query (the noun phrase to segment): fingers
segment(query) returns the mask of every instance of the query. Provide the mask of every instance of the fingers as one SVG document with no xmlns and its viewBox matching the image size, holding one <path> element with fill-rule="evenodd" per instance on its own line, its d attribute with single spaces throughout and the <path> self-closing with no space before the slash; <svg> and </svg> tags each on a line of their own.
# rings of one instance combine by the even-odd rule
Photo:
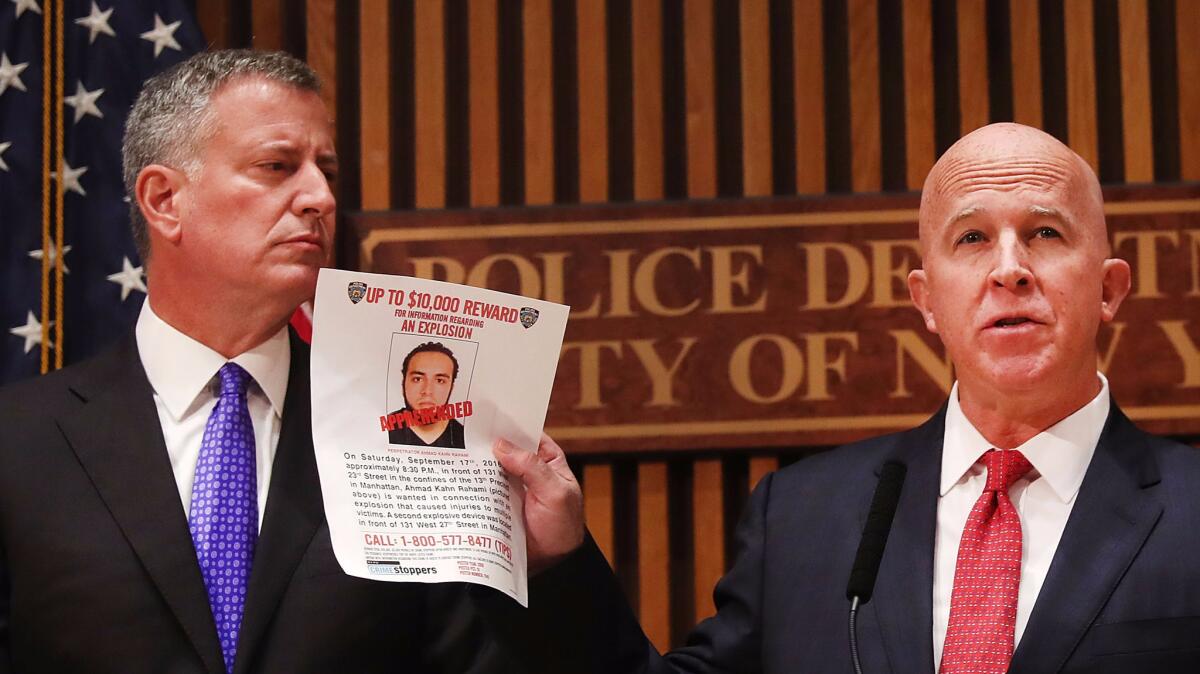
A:
<svg viewBox="0 0 1200 674">
<path fill-rule="evenodd" d="M 557 479 L 557 475 L 538 454 L 520 449 L 508 441 L 501 439 L 494 444 L 493 453 L 506 472 L 520 478 L 528 488 L 536 492 L 545 490 Z"/>
</svg>

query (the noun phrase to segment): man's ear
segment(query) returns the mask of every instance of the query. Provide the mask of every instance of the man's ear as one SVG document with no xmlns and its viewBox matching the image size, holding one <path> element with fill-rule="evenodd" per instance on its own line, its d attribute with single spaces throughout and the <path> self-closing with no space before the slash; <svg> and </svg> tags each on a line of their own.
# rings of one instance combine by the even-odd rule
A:
<svg viewBox="0 0 1200 674">
<path fill-rule="evenodd" d="M 1113 320 L 1119 307 L 1130 291 L 1131 285 L 1131 270 L 1127 261 L 1117 258 L 1108 258 L 1102 264 L 1102 280 L 1101 319 L 1106 322 Z"/>
<path fill-rule="evenodd" d="M 181 171 L 158 164 L 152 164 L 145 167 L 139 172 L 135 185 L 135 195 L 138 206 L 147 222 L 149 231 L 175 244 L 182 235 L 180 206 L 182 189 L 187 183 L 186 177 Z"/>
<path fill-rule="evenodd" d="M 908 274 L 907 281 L 911 298 L 917 309 L 921 312 L 927 328 L 932 333 L 937 335 L 938 331 L 934 315 L 929 302 L 929 292 L 927 275 L 923 269 L 914 269 Z"/>
</svg>

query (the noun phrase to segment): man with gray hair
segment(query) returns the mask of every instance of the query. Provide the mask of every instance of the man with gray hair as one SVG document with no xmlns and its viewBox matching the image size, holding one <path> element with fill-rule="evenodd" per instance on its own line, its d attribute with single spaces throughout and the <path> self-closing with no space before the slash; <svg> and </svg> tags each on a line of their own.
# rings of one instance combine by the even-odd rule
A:
<svg viewBox="0 0 1200 674">
<path fill-rule="evenodd" d="M 344 575 L 333 555 L 312 448 L 307 347 L 286 326 L 295 307 L 313 296 L 318 269 L 328 262 L 333 242 L 337 164 L 331 124 L 314 71 L 283 52 L 220 51 L 200 54 L 148 80 L 128 118 L 122 156 L 135 237 L 147 268 L 149 293 L 133 334 L 101 357 L 0 392 L 0 672 L 154 672 L 505 671 L 498 650 L 481 630 L 458 585 L 378 584 Z"/>
</svg>

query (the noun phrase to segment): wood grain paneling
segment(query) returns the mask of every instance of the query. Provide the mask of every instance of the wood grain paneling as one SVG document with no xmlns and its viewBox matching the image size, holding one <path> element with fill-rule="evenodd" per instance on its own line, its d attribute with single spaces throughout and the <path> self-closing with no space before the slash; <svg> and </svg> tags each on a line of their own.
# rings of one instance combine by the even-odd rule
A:
<svg viewBox="0 0 1200 674">
<path fill-rule="evenodd" d="M 607 463 L 587 464 L 583 470 L 583 489 L 585 517 L 589 531 L 611 566 L 615 563 L 614 544 L 613 473 L 611 464 Z"/>
<path fill-rule="evenodd" d="M 389 55 L 390 45 L 389 0 L 362 0 L 360 17 L 360 127 L 362 208 L 369 210 L 391 208 L 391 126 L 390 95 L 391 71 Z"/>
<path fill-rule="evenodd" d="M 909 0 L 904 3 L 903 24 L 905 98 L 906 182 L 910 190 L 921 189 L 926 175 L 934 163 L 936 151 L 935 138 L 931 0 Z"/>
<path fill-rule="evenodd" d="M 742 128 L 743 192 L 745 196 L 766 196 L 772 194 L 771 109 L 771 84 L 768 0 L 743 0 L 740 4 L 740 23 Z"/>
<path fill-rule="evenodd" d="M 1096 102 L 1094 42 L 1094 16 L 1092 0 L 1064 0 L 1064 14 L 1066 38 L 1068 144 L 1098 172 L 1099 166 Z"/>
<path fill-rule="evenodd" d="M 1039 18 L 1037 2 L 1018 0 L 1010 3 L 1011 49 L 1014 121 L 1039 128 L 1042 123 L 1042 87 Z"/>
<path fill-rule="evenodd" d="M 500 169 L 498 57 L 497 31 L 498 23 L 496 0 L 472 0 L 468 3 L 469 63 L 469 112 L 471 205 L 483 207 L 499 205 L 500 201 Z"/>
<path fill-rule="evenodd" d="M 1178 50 L 1179 122 L 1180 131 L 1181 177 L 1185 180 L 1200 180 L 1200 50 L 1194 47 L 1200 35 L 1200 3 L 1189 0 L 1176 0 L 1176 30 Z"/>
<path fill-rule="evenodd" d="M 989 123 L 989 99 L 987 57 L 986 0 L 958 0 L 957 5 L 957 19 L 958 71 L 961 134 L 965 134 Z"/>
<path fill-rule="evenodd" d="M 445 168 L 446 164 L 444 15 L 444 4 L 442 0 L 422 0 L 414 4 L 414 89 L 415 119 L 416 207 L 421 208 L 439 208 L 445 205 Z"/>
<path fill-rule="evenodd" d="M 606 0 L 578 0 L 576 8 L 576 38 L 578 46 L 579 182 L 579 194 L 581 202 L 602 202 L 608 199 L 608 173 L 609 167 L 608 144 L 607 53 Z"/>
<path fill-rule="evenodd" d="M 668 506 L 668 470 L 664 461 L 645 461 L 638 464 L 638 502 L 637 507 L 639 596 L 638 609 L 639 621 L 652 644 L 661 652 L 670 648 L 670 600 Z"/>
<path fill-rule="evenodd" d="M 1120 34 L 1121 89 L 1125 169 L 1125 183 L 1149 182 L 1154 179 L 1154 165 L 1152 137 L 1148 20 L 1146 0 L 1119 0 Z"/>
<path fill-rule="evenodd" d="M 283 48 L 283 27 L 282 4 L 281 0 L 252 0 L 251 5 L 252 31 L 252 44 L 255 49 L 272 50 L 278 50 Z M 366 12 L 367 1 L 361 11 Z"/>
<path fill-rule="evenodd" d="M 663 198 L 664 190 L 662 76 L 662 10 L 660 2 L 635 2 L 631 4 L 632 24 L 634 198 L 640 200 L 655 200 Z"/>
<path fill-rule="evenodd" d="M 874 192 L 881 190 L 881 151 L 878 25 L 877 6 L 875 0 L 848 0 L 850 66 L 851 164 L 853 190 L 857 192 Z"/>
<path fill-rule="evenodd" d="M 715 98 L 712 0 L 687 0 L 684 4 L 684 24 L 687 113 L 688 195 L 692 198 L 713 198 L 717 192 Z"/>
<path fill-rule="evenodd" d="M 306 27 L 307 61 L 322 80 L 321 96 L 336 128 L 337 104 L 339 89 L 337 78 L 336 24 L 337 12 L 336 5 L 322 0 L 307 0 L 306 9 L 307 23 Z M 338 139 L 345 142 L 349 139 Z"/>
<path fill-rule="evenodd" d="M 749 487 L 751 491 L 756 487 L 763 477 L 779 468 L 779 461 L 777 457 L 773 456 L 755 456 L 750 459 L 749 468 Z"/>
<path fill-rule="evenodd" d="M 722 463 L 720 459 L 701 459 L 693 462 L 693 479 L 692 512 L 694 551 L 693 557 L 694 563 L 693 585 L 694 589 L 694 621 L 698 621 L 715 614 L 715 608 L 712 597 L 713 586 L 726 570 L 724 550 L 725 534 Z"/>
<path fill-rule="evenodd" d="M 821 3 L 804 0 L 793 0 L 793 91 L 795 119 L 796 192 L 804 194 L 816 194 L 824 192 L 826 185 L 825 163 L 826 157 L 824 93 L 825 85 Z"/>
<path fill-rule="evenodd" d="M 552 0 L 524 0 L 522 18 L 523 69 L 524 87 L 524 126 L 525 202 L 532 205 L 553 203 L 554 198 L 553 107 L 552 38 Z"/>
</svg>

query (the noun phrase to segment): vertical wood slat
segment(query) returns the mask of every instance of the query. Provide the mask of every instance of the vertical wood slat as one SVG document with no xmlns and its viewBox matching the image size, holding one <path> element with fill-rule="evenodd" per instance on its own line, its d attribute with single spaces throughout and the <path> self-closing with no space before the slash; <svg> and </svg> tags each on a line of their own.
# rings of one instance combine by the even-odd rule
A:
<svg viewBox="0 0 1200 674">
<path fill-rule="evenodd" d="M 1151 120 L 1151 103 L 1148 23 L 1147 4 L 1145 0 L 1119 0 L 1119 18 L 1122 110 L 1125 170 L 1125 183 L 1151 182 L 1154 178 L 1153 144 Z"/>
<path fill-rule="evenodd" d="M 307 61 L 321 79 L 322 85 L 321 97 L 332 120 L 336 131 L 337 104 L 339 88 L 337 79 L 336 32 L 337 9 L 336 4 L 318 0 L 306 0 L 306 39 Z"/>
<path fill-rule="evenodd" d="M 670 603 L 668 501 L 668 470 L 665 461 L 645 461 L 638 464 L 638 554 L 639 620 L 648 638 L 661 653 L 670 648 Z"/>
<path fill-rule="evenodd" d="M 779 461 L 777 457 L 773 456 L 752 456 L 749 462 L 749 475 L 748 477 L 749 487 L 751 491 L 756 487 L 763 477 L 779 468 Z"/>
<path fill-rule="evenodd" d="M 368 210 L 383 210 L 391 207 L 391 164 L 390 59 L 379 57 L 390 52 L 390 21 L 388 0 L 362 0 L 360 15 L 360 143 L 362 208 Z"/>
<path fill-rule="evenodd" d="M 826 145 L 825 140 L 823 28 L 821 3 L 804 0 L 793 0 L 793 94 L 795 117 L 796 189 L 799 194 L 815 194 L 824 192 L 826 187 Z"/>
<path fill-rule="evenodd" d="M 632 19 L 633 109 L 634 196 L 638 200 L 662 199 L 664 192 L 662 74 L 662 2 L 635 2 L 631 4 Z"/>
<path fill-rule="evenodd" d="M 201 1 L 196 3 L 196 17 L 205 38 L 213 49 L 223 49 L 231 47 L 229 40 L 230 8 L 228 2 Z"/>
<path fill-rule="evenodd" d="M 903 4 L 903 26 L 905 103 L 906 179 L 908 190 L 919 190 L 923 185 L 925 177 L 933 165 L 936 153 L 934 111 L 932 38 L 932 10 L 930 0 L 909 0 Z"/>
<path fill-rule="evenodd" d="M 694 560 L 693 588 L 694 592 L 694 621 L 699 621 L 715 614 L 715 608 L 712 597 L 712 589 L 725 570 L 724 537 L 723 474 L 721 459 L 697 459 L 693 465 L 693 488 L 692 501 Z"/>
<path fill-rule="evenodd" d="M 1098 148 L 1095 65 L 1094 48 L 1094 13 L 1092 0 L 1064 0 L 1064 11 L 1067 82 L 1068 145 L 1098 172 Z"/>
<path fill-rule="evenodd" d="M 500 202 L 499 125 L 498 43 L 497 39 L 498 17 L 496 0 L 472 0 L 468 4 L 469 98 L 470 172 L 470 200 L 473 207 L 497 206 Z"/>
<path fill-rule="evenodd" d="M 251 7 L 252 41 L 253 48 L 263 50 L 278 50 L 283 48 L 283 9 L 281 0 L 252 0 Z"/>
<path fill-rule="evenodd" d="M 1038 128 L 1042 127 L 1042 89 L 1039 12 L 1038 2 L 1017 1 L 1010 4 L 1011 64 L 1013 83 L 1013 103 L 1014 121 Z"/>
<path fill-rule="evenodd" d="M 613 477 L 611 464 L 587 464 L 583 470 L 583 490 L 585 518 L 589 531 L 611 566 L 614 564 L 614 540 Z"/>
<path fill-rule="evenodd" d="M 578 0 L 576 11 L 576 30 L 578 65 L 579 194 L 581 202 L 603 202 L 608 198 L 608 153 L 606 17 L 606 0 Z"/>
<path fill-rule="evenodd" d="M 417 208 L 440 208 L 445 206 L 445 169 L 446 163 L 444 13 L 444 0 L 423 0 L 413 4 L 415 133 L 414 138 L 415 173 L 416 177 L 415 204 Z"/>
<path fill-rule="evenodd" d="M 1177 41 L 1179 132 L 1181 163 L 1181 179 L 1186 180 L 1200 180 L 1200 51 L 1193 46 L 1200 33 L 1200 3 L 1183 0 L 1176 0 L 1176 31 Z"/>
<path fill-rule="evenodd" d="M 851 138 L 851 185 L 855 192 L 878 192 L 882 185 L 879 70 L 878 20 L 876 0 L 848 0 Z"/>
<path fill-rule="evenodd" d="M 957 49 L 960 114 L 960 131 L 963 135 L 989 123 L 989 91 L 988 87 L 986 5 L 985 0 L 960 0 L 957 4 Z"/>
<path fill-rule="evenodd" d="M 773 191 L 771 143 L 772 139 L 769 5 L 767 0 L 741 0 L 739 11 L 742 120 L 743 196 L 769 196 Z"/>
<path fill-rule="evenodd" d="M 524 0 L 522 10 L 522 30 L 523 52 L 525 163 L 525 203 L 530 204 L 548 204 L 554 201 L 552 33 L 552 0 Z"/>
<path fill-rule="evenodd" d="M 713 0 L 687 0 L 684 4 L 685 75 L 687 122 L 688 196 L 692 198 L 715 198 L 717 191 L 715 100 L 713 14 Z"/>
</svg>

